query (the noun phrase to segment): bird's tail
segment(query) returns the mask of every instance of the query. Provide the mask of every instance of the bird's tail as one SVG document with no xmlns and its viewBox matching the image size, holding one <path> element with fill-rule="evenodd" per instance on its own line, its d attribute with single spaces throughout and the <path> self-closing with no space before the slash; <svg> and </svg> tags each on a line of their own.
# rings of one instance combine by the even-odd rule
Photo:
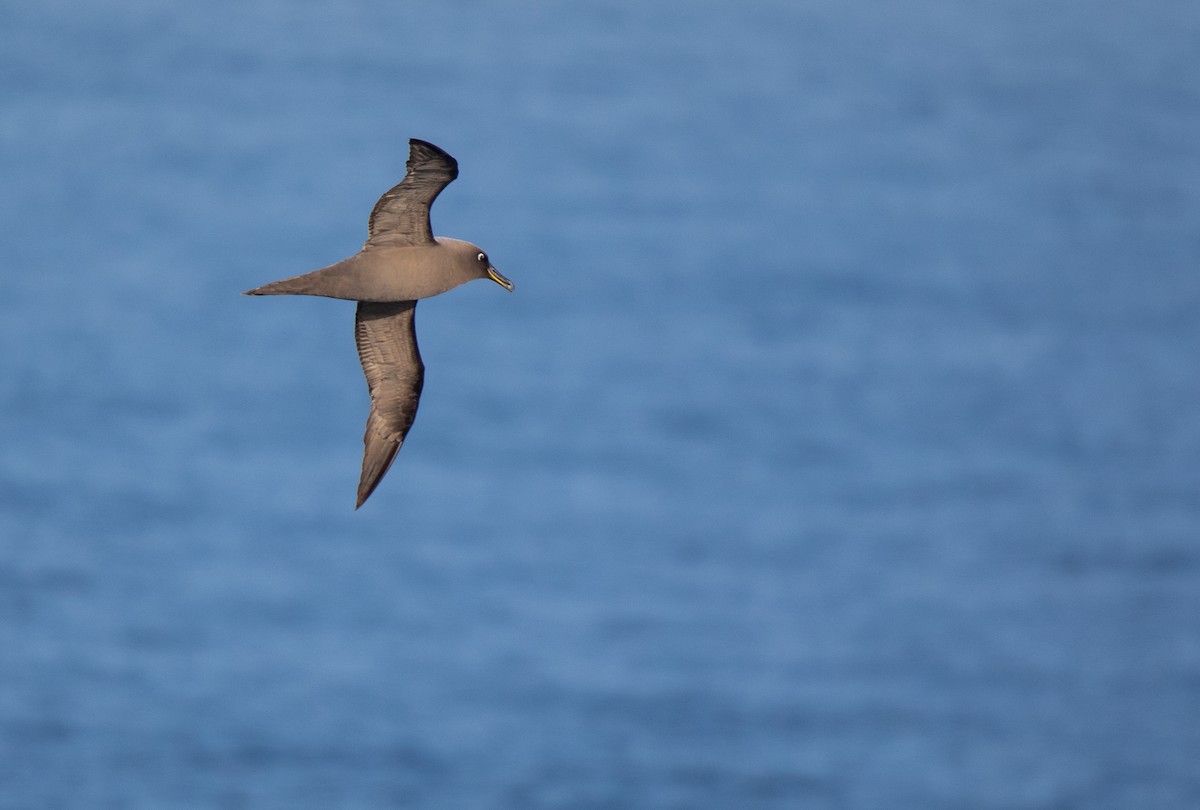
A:
<svg viewBox="0 0 1200 810">
<path fill-rule="evenodd" d="M 373 406 L 368 418 L 364 439 L 364 455 L 357 497 L 356 509 L 360 507 L 372 493 L 393 462 L 401 446 L 403 440 L 393 432 L 386 429 L 384 421 Z"/>
<path fill-rule="evenodd" d="M 302 275 L 269 283 L 244 292 L 244 295 L 308 295 L 319 294 L 312 292 L 315 286 L 310 274 Z"/>
<path fill-rule="evenodd" d="M 269 283 L 245 292 L 246 295 L 307 295 L 356 300 L 353 268 L 357 260 L 357 255 L 326 267 L 296 276 Z"/>
</svg>

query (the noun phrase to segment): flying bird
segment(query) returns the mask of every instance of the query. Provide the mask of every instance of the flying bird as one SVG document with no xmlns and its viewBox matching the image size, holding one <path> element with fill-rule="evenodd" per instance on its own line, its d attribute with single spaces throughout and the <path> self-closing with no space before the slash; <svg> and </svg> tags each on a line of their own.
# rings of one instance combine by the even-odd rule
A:
<svg viewBox="0 0 1200 810">
<path fill-rule="evenodd" d="M 364 455 L 357 495 L 356 510 L 371 495 L 393 462 L 415 418 L 424 378 L 424 366 L 419 353 L 414 326 L 416 300 L 438 295 L 471 280 L 489 278 L 511 292 L 515 286 L 494 267 L 485 251 L 467 241 L 433 236 L 428 212 L 437 195 L 458 176 L 457 160 L 426 140 L 411 139 L 406 176 L 378 200 L 369 216 L 367 241 L 358 253 L 331 266 L 248 290 L 245 295 L 309 295 L 357 301 L 355 338 L 371 401 L 364 439 Z"/>
</svg>

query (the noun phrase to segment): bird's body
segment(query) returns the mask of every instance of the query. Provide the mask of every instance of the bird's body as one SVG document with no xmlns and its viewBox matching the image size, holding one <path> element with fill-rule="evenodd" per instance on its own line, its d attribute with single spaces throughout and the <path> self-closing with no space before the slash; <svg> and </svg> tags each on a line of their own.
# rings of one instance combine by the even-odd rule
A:
<svg viewBox="0 0 1200 810">
<path fill-rule="evenodd" d="M 270 283 L 249 292 L 255 295 L 280 295 L 295 294 L 373 302 L 413 301 L 438 295 L 462 284 L 481 277 L 471 271 L 483 251 L 469 242 L 436 236 L 433 244 L 374 248 L 369 246 L 353 256 L 329 266 L 301 275 Z"/>
<path fill-rule="evenodd" d="M 364 461 L 358 490 L 357 507 L 364 503 L 389 468 L 412 425 L 423 386 L 424 368 L 417 346 L 414 324 L 416 300 L 440 294 L 476 278 L 489 278 L 511 291 L 514 286 L 492 266 L 485 252 L 467 241 L 433 236 L 429 222 L 429 208 L 438 193 L 457 176 L 457 162 L 433 144 L 412 139 L 406 177 L 379 199 L 369 219 L 369 237 L 361 252 L 325 268 L 258 287 L 245 293 L 251 295 L 307 295 L 357 300 L 355 339 L 372 401 L 364 439 Z"/>
</svg>

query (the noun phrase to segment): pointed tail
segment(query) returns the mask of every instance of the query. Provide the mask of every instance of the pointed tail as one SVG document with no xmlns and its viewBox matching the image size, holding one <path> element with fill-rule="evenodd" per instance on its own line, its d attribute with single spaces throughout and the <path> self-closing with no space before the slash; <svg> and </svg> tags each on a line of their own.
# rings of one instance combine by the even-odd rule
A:
<svg viewBox="0 0 1200 810">
<path fill-rule="evenodd" d="M 303 275 L 272 282 L 250 290 L 243 292 L 244 295 L 296 295 L 313 294 L 313 280 L 307 276 L 311 274 Z"/>
<path fill-rule="evenodd" d="M 244 292 L 245 295 L 307 295 L 356 300 L 356 286 L 354 268 L 358 261 L 358 254 L 349 258 L 326 267 L 296 276 L 272 282 Z"/>
</svg>

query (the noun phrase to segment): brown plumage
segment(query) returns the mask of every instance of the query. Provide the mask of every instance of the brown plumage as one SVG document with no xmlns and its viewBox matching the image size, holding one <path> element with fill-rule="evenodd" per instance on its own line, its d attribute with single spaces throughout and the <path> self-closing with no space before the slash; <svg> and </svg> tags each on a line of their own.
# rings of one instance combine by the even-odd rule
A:
<svg viewBox="0 0 1200 810">
<path fill-rule="evenodd" d="M 424 367 L 418 349 L 414 325 L 416 300 L 446 291 L 475 278 L 489 278 L 511 291 L 514 285 L 491 265 L 485 252 L 471 243 L 432 235 L 428 211 L 435 198 L 458 174 L 457 162 L 443 150 L 424 141 L 412 139 L 405 178 L 381 197 L 370 214 L 367 240 L 360 253 L 320 270 L 267 284 L 244 293 L 250 295 L 313 295 L 358 301 L 355 332 L 357 348 L 372 400 L 364 440 L 364 455 L 356 508 L 364 503 L 392 464 L 414 420 L 423 385 Z"/>
<path fill-rule="evenodd" d="M 419 353 L 414 327 L 415 301 L 392 303 L 361 302 L 357 304 L 355 335 L 359 356 L 371 397 L 371 406 L 364 438 L 364 455 L 356 506 L 361 506 L 387 471 L 414 421 L 424 380 L 424 366 Z"/>
</svg>

